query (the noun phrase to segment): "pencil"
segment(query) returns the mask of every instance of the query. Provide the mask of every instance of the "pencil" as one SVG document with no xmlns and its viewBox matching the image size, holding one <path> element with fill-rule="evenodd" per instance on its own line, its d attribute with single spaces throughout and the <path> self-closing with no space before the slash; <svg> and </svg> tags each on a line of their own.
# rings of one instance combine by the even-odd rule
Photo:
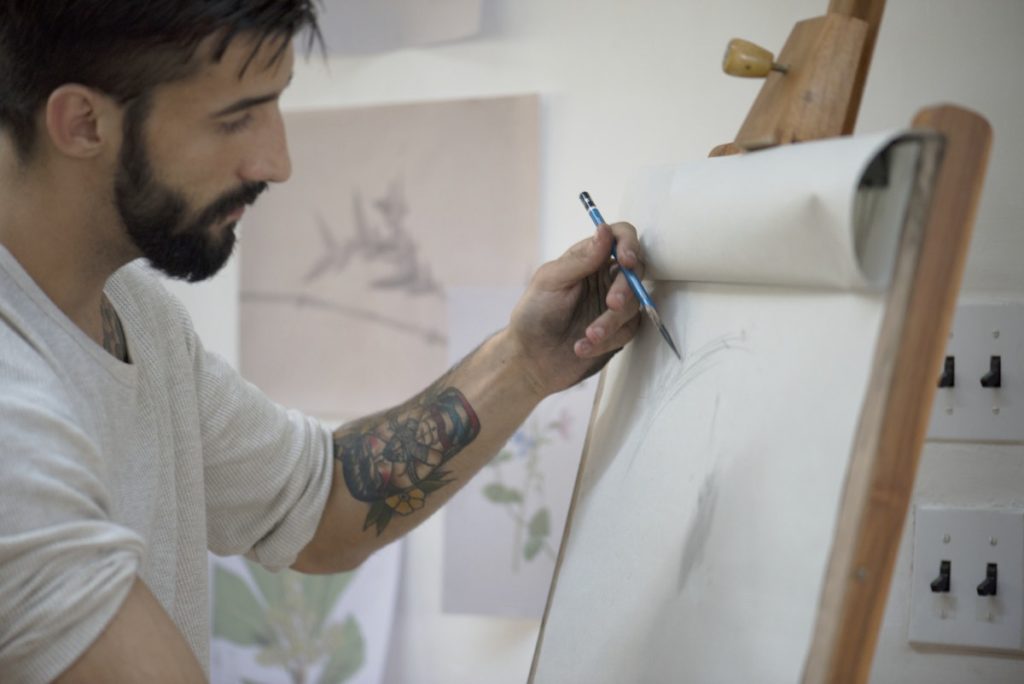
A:
<svg viewBox="0 0 1024 684">
<path fill-rule="evenodd" d="M 681 356 L 671 336 L 663 323 L 649 294 L 639 278 L 633 271 L 620 263 L 619 267 L 644 312 L 659 331 L 661 335 L 676 356 L 681 362 Z M 606 223 L 588 192 L 584 191 L 579 195 L 580 199 L 596 227 Z M 612 257 L 617 260 L 616 243 L 613 241 L 612 252 Z"/>
</svg>

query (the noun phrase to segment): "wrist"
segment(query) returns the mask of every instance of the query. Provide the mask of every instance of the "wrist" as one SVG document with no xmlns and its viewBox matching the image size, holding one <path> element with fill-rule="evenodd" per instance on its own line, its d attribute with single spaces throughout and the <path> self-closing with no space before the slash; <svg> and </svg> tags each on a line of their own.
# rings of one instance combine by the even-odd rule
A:
<svg viewBox="0 0 1024 684">
<path fill-rule="evenodd" d="M 550 394 L 547 385 L 537 371 L 536 364 L 532 362 L 532 357 L 528 349 L 508 328 L 504 328 L 489 339 L 484 346 L 491 346 L 491 351 L 499 367 L 503 382 L 498 383 L 509 388 L 515 393 L 523 395 L 537 404 Z"/>
</svg>

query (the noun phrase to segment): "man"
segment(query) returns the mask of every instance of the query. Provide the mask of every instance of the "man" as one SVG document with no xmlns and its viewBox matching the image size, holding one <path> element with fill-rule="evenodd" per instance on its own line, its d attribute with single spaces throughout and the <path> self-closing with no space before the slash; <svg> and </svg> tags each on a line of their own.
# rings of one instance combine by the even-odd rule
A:
<svg viewBox="0 0 1024 684">
<path fill-rule="evenodd" d="M 625 282 L 609 273 L 613 237 L 624 265 L 640 269 L 635 231 L 627 224 L 606 227 L 538 270 L 507 327 L 406 404 L 329 432 L 307 417 L 280 409 L 203 348 L 182 308 L 135 260 L 141 257 L 171 276 L 196 281 L 215 273 L 231 254 L 238 219 L 268 184 L 286 181 L 291 171 L 278 100 L 291 78 L 295 34 L 303 28 L 317 36 L 313 0 L 6 0 L 0 7 L 0 417 L 0 680 L 202 682 L 208 659 L 206 548 L 221 554 L 244 553 L 268 567 L 323 574 L 349 569 L 429 516 L 492 456 L 542 398 L 572 385 L 601 367 L 636 332 L 638 310 Z"/>
</svg>

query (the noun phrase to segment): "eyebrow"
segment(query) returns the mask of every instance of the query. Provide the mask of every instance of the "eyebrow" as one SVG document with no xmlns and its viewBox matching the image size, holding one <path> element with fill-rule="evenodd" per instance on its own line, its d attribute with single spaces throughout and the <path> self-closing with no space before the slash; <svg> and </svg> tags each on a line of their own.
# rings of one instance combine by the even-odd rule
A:
<svg viewBox="0 0 1024 684">
<path fill-rule="evenodd" d="M 292 83 L 293 73 L 282 90 L 274 93 L 242 99 L 212 114 L 212 118 L 219 118 L 233 114 L 279 99 L 284 89 Z"/>
</svg>

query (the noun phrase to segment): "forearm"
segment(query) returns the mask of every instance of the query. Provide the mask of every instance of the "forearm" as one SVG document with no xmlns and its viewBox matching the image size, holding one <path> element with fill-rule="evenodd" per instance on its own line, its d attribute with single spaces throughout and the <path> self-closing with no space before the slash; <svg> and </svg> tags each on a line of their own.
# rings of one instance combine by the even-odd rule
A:
<svg viewBox="0 0 1024 684">
<path fill-rule="evenodd" d="M 335 481 L 314 541 L 294 567 L 307 572 L 333 572 L 353 567 L 372 552 L 405 533 L 431 515 L 492 458 L 543 397 L 544 392 L 525 370 L 524 360 L 508 334 L 502 330 L 428 388 L 400 406 L 341 427 L 334 433 Z"/>
</svg>

